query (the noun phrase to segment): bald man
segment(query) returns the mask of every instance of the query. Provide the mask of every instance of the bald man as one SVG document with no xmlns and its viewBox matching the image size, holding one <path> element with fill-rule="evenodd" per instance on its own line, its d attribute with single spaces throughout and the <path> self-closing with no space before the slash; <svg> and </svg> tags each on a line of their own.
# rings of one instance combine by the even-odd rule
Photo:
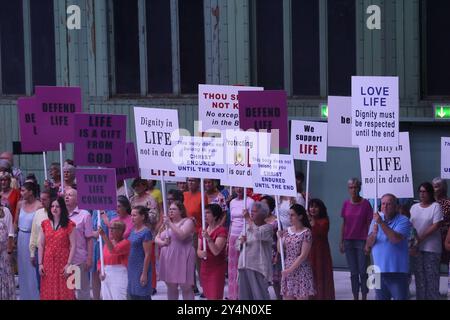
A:
<svg viewBox="0 0 450 320">
<path fill-rule="evenodd" d="M 13 154 L 10 152 L 4 152 L 0 154 L 0 159 L 8 161 L 11 167 L 12 174 L 13 176 L 17 181 L 19 185 L 19 188 L 24 184 L 25 180 L 25 179 L 22 172 L 19 168 L 13 166 L 14 162 L 13 158 Z"/>
</svg>

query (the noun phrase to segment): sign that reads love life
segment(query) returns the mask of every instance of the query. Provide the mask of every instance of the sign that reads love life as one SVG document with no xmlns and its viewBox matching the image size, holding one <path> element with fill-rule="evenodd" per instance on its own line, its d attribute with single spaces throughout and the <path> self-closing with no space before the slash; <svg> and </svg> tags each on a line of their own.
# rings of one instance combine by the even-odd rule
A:
<svg viewBox="0 0 450 320">
<path fill-rule="evenodd" d="M 224 156 L 224 142 L 223 138 L 203 137 L 180 136 L 173 149 L 173 154 L 172 161 L 176 164 L 175 175 L 178 177 L 191 177 L 198 178 L 221 179 L 226 178 L 226 168 Z"/>
<path fill-rule="evenodd" d="M 93 114 L 75 114 L 75 133 L 74 152 L 75 156 L 74 160 L 76 165 L 81 166 L 96 166 L 113 168 L 124 167 L 126 164 L 126 128 L 127 119 L 125 115 Z"/>
<path fill-rule="evenodd" d="M 450 179 L 450 137 L 441 137 L 441 178 L 444 179 Z"/>
<path fill-rule="evenodd" d="M 44 139 L 49 143 L 68 143 L 74 142 L 74 129 L 75 113 L 82 113 L 82 100 L 80 87 L 57 87 L 35 86 L 35 97 L 38 108 L 36 118 L 39 129 L 39 133 L 40 139 Z"/>
<path fill-rule="evenodd" d="M 132 179 L 137 178 L 141 175 L 139 175 L 139 170 L 134 143 L 130 142 L 126 144 L 126 163 L 125 167 L 120 167 L 116 168 L 116 177 L 117 181 L 121 181 L 127 179 Z"/>
<path fill-rule="evenodd" d="M 359 150 L 360 156 L 361 173 L 362 179 L 362 193 L 365 198 L 376 198 L 375 174 L 377 168 L 378 171 L 378 198 L 381 198 L 384 194 L 389 193 L 393 194 L 398 198 L 413 198 L 414 196 L 409 137 L 409 132 L 401 132 L 399 136 L 400 140 L 398 146 L 360 146 Z M 377 149 L 377 163 L 375 160 L 376 147 Z"/>
<path fill-rule="evenodd" d="M 42 130 L 37 121 L 38 106 L 34 97 L 29 98 L 19 98 L 17 102 L 20 131 L 21 148 L 23 152 L 32 152 L 55 151 L 59 150 L 59 143 L 52 140 L 46 140 L 41 138 Z"/>
<path fill-rule="evenodd" d="M 286 91 L 280 90 L 267 90 L 265 91 L 239 91 L 238 101 L 239 101 L 240 128 L 243 130 L 253 129 L 259 132 L 272 132 L 271 142 L 273 147 L 278 147 L 285 148 L 289 147 L 288 126 L 287 99 Z"/>
<path fill-rule="evenodd" d="M 291 123 L 291 153 L 295 159 L 313 161 L 327 162 L 327 123 L 303 121 L 292 120 Z"/>
<path fill-rule="evenodd" d="M 80 209 L 91 210 L 117 210 L 117 204 L 116 177 L 114 169 L 76 169 L 76 176 L 78 196 L 78 206 Z"/>
<path fill-rule="evenodd" d="M 147 169 L 171 171 L 175 171 L 175 165 L 172 161 L 173 150 L 173 141 L 178 138 L 179 131 L 178 114 L 177 110 L 135 107 L 134 109 L 135 123 L 139 168 L 143 169 Z"/>
<path fill-rule="evenodd" d="M 354 148 L 358 146 L 352 145 L 352 123 L 351 119 L 352 111 L 352 107 L 351 97 L 329 96 L 328 99 L 328 146 L 333 147 L 339 147 Z"/>
<path fill-rule="evenodd" d="M 220 85 L 199 85 L 199 119 L 202 123 L 202 130 L 219 129 L 239 129 L 239 112 L 238 91 L 263 91 L 262 87 L 225 86 Z"/>
<path fill-rule="evenodd" d="M 370 77 L 352 76 L 352 144 L 360 146 L 364 145 L 375 146 L 397 146 L 399 142 L 399 104 L 398 77 Z"/>
<path fill-rule="evenodd" d="M 258 157 L 254 165 L 252 165 L 253 177 L 253 188 L 255 193 L 275 195 L 296 197 L 297 193 L 295 176 L 294 161 L 292 155 L 271 154 L 270 157 Z"/>
</svg>

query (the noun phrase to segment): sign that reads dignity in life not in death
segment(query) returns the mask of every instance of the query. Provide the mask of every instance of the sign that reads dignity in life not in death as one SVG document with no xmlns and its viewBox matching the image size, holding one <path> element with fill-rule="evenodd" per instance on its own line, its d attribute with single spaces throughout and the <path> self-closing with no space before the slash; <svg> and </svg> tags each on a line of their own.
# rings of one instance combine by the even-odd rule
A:
<svg viewBox="0 0 450 320">
<path fill-rule="evenodd" d="M 178 141 L 174 143 L 172 161 L 176 164 L 175 173 L 176 177 L 192 177 L 199 178 L 222 179 L 226 178 L 226 168 L 224 156 L 224 143 L 222 138 L 184 136 L 180 136 Z"/>
<path fill-rule="evenodd" d="M 450 137 L 441 137 L 441 178 L 446 179 L 450 179 Z"/>
<path fill-rule="evenodd" d="M 329 96 L 328 99 L 328 146 L 333 147 L 341 147 L 352 148 L 357 146 L 352 145 L 352 120 L 351 122 L 352 106 L 351 97 Z"/>
<path fill-rule="evenodd" d="M 352 76 L 352 144 L 360 146 L 364 145 L 375 146 L 397 146 L 399 142 L 399 104 L 398 77 L 368 77 Z"/>
<path fill-rule="evenodd" d="M 252 165 L 253 177 L 253 188 L 255 193 L 275 195 L 296 197 L 297 193 L 295 176 L 294 161 L 292 155 L 273 154 L 269 157 L 258 157 L 254 165 Z"/>
<path fill-rule="evenodd" d="M 262 87 L 227 86 L 218 85 L 199 85 L 199 119 L 202 123 L 202 130 L 217 129 L 239 129 L 239 112 L 238 91 L 263 91 Z"/>
<path fill-rule="evenodd" d="M 117 210 L 117 204 L 116 177 L 114 169 L 76 169 L 76 175 L 78 195 L 78 206 L 80 209 L 91 210 Z"/>
<path fill-rule="evenodd" d="M 178 118 L 178 114 L 177 110 L 167 109 L 162 109 L 135 107 L 134 109 L 137 147 L 139 166 L 140 168 L 161 170 L 174 171 L 176 166 L 172 161 L 173 138 L 179 133 Z"/>
<path fill-rule="evenodd" d="M 409 132 L 400 132 L 400 142 L 398 146 L 359 146 L 362 183 L 362 193 L 365 198 L 375 198 L 376 189 L 375 176 L 376 170 L 378 170 L 378 198 L 387 193 L 391 193 L 400 198 L 414 198 L 413 187 L 413 181 L 411 163 L 409 136 Z M 378 151 L 376 156 L 375 147 Z"/>
<path fill-rule="evenodd" d="M 291 123 L 291 153 L 295 159 L 304 160 L 326 162 L 327 158 L 327 123 L 303 121 L 292 120 Z"/>
</svg>

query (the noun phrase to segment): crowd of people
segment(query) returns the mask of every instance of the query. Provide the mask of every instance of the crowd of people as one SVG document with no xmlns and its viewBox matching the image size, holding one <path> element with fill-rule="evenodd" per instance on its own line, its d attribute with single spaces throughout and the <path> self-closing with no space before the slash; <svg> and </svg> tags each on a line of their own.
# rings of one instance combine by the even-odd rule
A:
<svg viewBox="0 0 450 320">
<path fill-rule="evenodd" d="M 129 191 L 123 181 L 117 184 L 117 209 L 89 211 L 78 209 L 77 188 L 74 163 L 69 160 L 64 163 L 62 178 L 59 163 L 53 163 L 49 170 L 50 180 L 44 181 L 42 192 L 34 174 L 24 178 L 20 169 L 14 167 L 11 153 L 2 153 L 0 157 L 0 300 L 17 299 L 15 277 L 17 273 L 21 300 L 99 300 L 150 300 L 156 292 L 158 280 L 167 285 L 167 299 L 193 300 L 197 294 L 209 300 L 270 300 L 269 287 L 273 287 L 276 299 L 293 300 L 335 300 L 332 257 L 328 237 L 330 222 L 326 205 L 321 199 L 306 197 L 302 187 L 304 177 L 300 172 L 296 174 L 298 197 L 278 197 L 271 195 L 261 195 L 240 187 L 224 188 L 214 179 L 204 179 L 204 199 L 201 194 L 200 179 L 188 178 L 163 195 L 153 180 L 135 179 Z M 340 252 L 345 255 L 351 276 L 350 281 L 354 299 L 368 299 L 370 266 L 374 267 L 378 277 L 374 284 L 377 299 L 408 299 L 410 279 L 414 274 L 417 299 L 440 299 L 439 290 L 440 266 L 449 263 L 450 239 L 450 201 L 445 180 L 438 178 L 420 185 L 418 192 L 420 202 L 413 204 L 388 193 L 382 197 L 380 209 L 375 212 L 370 202 L 360 196 L 361 182 L 355 178 L 348 180 L 349 199 L 344 201 L 341 212 Z M 163 196 L 167 199 L 168 212 L 163 212 Z M 202 228 L 202 204 L 205 212 L 205 228 Z M 224 289 L 228 282 L 227 296 Z"/>
</svg>

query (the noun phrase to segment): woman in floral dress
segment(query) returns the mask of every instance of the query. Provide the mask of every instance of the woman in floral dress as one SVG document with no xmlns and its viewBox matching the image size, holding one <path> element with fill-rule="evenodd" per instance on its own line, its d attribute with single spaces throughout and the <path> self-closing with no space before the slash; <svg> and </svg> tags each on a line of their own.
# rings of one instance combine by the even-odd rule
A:
<svg viewBox="0 0 450 320">
<path fill-rule="evenodd" d="M 8 208 L 0 206 L 0 300 L 16 300 L 15 290 L 14 275 L 12 271 L 11 259 L 12 245 L 12 240 L 14 236 L 13 218 Z"/>
</svg>

